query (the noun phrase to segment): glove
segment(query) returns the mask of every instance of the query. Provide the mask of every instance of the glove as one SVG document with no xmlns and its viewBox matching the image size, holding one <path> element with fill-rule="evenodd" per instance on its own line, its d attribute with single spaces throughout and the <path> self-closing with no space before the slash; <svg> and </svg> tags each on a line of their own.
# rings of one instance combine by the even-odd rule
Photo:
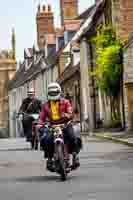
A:
<svg viewBox="0 0 133 200">
<path fill-rule="evenodd" d="M 72 115 L 73 114 L 68 113 L 64 113 L 64 117 L 68 119 L 71 119 Z"/>
<path fill-rule="evenodd" d="M 43 125 L 42 124 L 38 124 L 35 126 L 39 129 L 43 127 Z"/>
</svg>

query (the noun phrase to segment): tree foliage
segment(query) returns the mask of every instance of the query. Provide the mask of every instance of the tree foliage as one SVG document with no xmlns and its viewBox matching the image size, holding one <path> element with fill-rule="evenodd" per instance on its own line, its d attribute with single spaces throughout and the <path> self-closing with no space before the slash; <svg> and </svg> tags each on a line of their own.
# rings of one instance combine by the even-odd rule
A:
<svg viewBox="0 0 133 200">
<path fill-rule="evenodd" d="M 120 84 L 122 72 L 122 54 L 123 46 L 120 40 L 118 38 L 117 40 L 116 34 L 114 30 L 111 26 L 106 26 L 108 27 L 104 27 L 98 31 L 97 35 L 94 39 L 93 37 L 93 42 L 95 42 L 96 48 L 96 52 L 97 56 L 96 61 L 96 68 L 93 73 L 96 77 L 98 87 L 100 88 L 102 92 L 106 94 L 106 96 L 110 97 L 112 104 L 115 104 L 115 101 L 118 97 L 120 93 Z"/>
</svg>

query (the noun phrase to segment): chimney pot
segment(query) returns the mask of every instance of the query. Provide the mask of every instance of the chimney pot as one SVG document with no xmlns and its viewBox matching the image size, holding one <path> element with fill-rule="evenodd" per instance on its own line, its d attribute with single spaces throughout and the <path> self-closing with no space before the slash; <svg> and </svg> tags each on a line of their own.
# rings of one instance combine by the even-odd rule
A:
<svg viewBox="0 0 133 200">
<path fill-rule="evenodd" d="M 47 6 L 43 5 L 43 11 L 46 11 L 46 7 Z"/>
<path fill-rule="evenodd" d="M 48 12 L 51 12 L 51 5 L 48 5 Z"/>
<path fill-rule="evenodd" d="M 40 3 L 38 6 L 38 13 L 40 13 Z"/>
</svg>

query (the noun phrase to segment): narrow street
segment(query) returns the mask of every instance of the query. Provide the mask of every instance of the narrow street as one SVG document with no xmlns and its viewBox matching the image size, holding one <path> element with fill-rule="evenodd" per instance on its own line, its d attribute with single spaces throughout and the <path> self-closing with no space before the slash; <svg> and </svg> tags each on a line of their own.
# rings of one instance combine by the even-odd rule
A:
<svg viewBox="0 0 133 200">
<path fill-rule="evenodd" d="M 100 139 L 91 138 L 89 144 L 84 144 L 84 148 L 80 155 L 81 163 L 80 169 L 70 174 L 66 182 L 61 182 L 58 176 L 50 173 L 45 170 L 44 162 L 42 159 L 42 152 L 22 151 L 0 151 L 0 192 L 2 200 L 45 200 L 43 199 L 52 200 L 60 200 L 58 199 L 66 200 L 70 199 L 75 200 L 110 200 L 114 199 L 129 200 L 133 198 L 133 149 L 123 145 L 111 143 L 111 142 L 98 140 Z"/>
</svg>

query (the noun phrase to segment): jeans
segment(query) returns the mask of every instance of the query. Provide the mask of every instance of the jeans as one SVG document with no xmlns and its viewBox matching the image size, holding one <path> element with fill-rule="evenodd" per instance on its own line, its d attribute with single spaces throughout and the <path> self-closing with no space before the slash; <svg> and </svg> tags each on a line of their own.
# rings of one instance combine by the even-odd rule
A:
<svg viewBox="0 0 133 200">
<path fill-rule="evenodd" d="M 67 153 L 72 154 L 74 152 L 79 153 L 82 146 L 82 142 L 80 137 L 75 135 L 77 134 L 74 131 L 73 125 L 71 124 L 70 124 L 63 130 L 64 136 L 64 143 L 68 146 L 68 150 L 69 152 Z M 49 129 L 47 128 L 42 128 L 39 130 L 40 134 L 40 144 L 42 148 L 45 152 L 45 157 L 47 157 L 52 158 L 54 153 L 54 136 L 51 134 L 49 134 Z"/>
</svg>

